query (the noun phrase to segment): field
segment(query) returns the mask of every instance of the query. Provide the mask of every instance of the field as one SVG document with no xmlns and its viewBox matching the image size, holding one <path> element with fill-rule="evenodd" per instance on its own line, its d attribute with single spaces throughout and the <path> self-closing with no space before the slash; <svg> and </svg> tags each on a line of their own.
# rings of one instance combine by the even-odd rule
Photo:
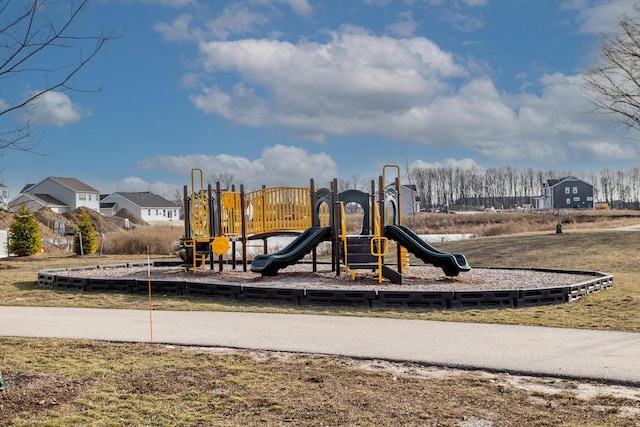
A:
<svg viewBox="0 0 640 427">
<path fill-rule="evenodd" d="M 546 378 L 529 378 L 366 360 L 312 355 L 177 347 L 145 344 L 128 345 L 101 342 L 0 338 L 1 369 L 7 390 L 0 394 L 0 425 L 357 425 L 385 426 L 408 425 L 485 426 L 549 425 L 640 425 L 640 389 Z M 640 283 L 640 257 L 637 231 L 620 231 L 615 228 L 640 223 L 640 219 L 631 213 L 583 218 L 562 217 L 564 234 L 554 234 L 557 218 L 542 222 L 541 218 L 506 214 L 432 215 L 420 218 L 427 224 L 419 232 L 467 232 L 492 236 L 435 245 L 440 249 L 464 253 L 472 266 L 552 267 L 603 271 L 615 275 L 614 288 L 569 304 L 519 309 L 449 311 L 390 311 L 262 306 L 184 297 L 157 297 L 153 305 L 157 309 L 295 312 L 521 324 L 640 332 Z M 148 308 L 144 296 L 77 293 L 38 288 L 34 282 L 39 267 L 104 264 L 147 259 L 140 251 L 135 255 L 113 255 L 77 257 L 60 254 L 40 254 L 32 258 L 0 260 L 0 303 L 7 305 L 37 305 Z M 498 236 L 486 230 L 502 227 L 515 231 Z M 436 220 L 444 224 L 436 231 Z"/>
</svg>

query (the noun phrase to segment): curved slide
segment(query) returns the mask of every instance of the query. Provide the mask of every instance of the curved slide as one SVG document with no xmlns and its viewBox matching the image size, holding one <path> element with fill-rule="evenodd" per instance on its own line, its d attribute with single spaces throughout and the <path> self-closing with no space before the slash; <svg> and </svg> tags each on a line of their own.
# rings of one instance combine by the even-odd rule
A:
<svg viewBox="0 0 640 427">
<path fill-rule="evenodd" d="M 458 276 L 461 271 L 469 271 L 470 268 L 464 255 L 443 252 L 436 249 L 422 239 L 409 228 L 401 225 L 389 225 L 385 227 L 385 236 L 398 242 L 413 254 L 426 263 L 434 264 L 432 265 L 442 268 L 446 276 Z"/>
<path fill-rule="evenodd" d="M 279 269 L 295 263 L 307 254 L 322 241 L 331 240 L 332 235 L 332 231 L 331 227 L 321 227 L 315 226 L 306 230 L 301 234 L 282 250 L 274 254 L 256 255 L 251 263 L 251 272 L 262 273 L 262 276 L 273 276 L 277 275 Z"/>
</svg>

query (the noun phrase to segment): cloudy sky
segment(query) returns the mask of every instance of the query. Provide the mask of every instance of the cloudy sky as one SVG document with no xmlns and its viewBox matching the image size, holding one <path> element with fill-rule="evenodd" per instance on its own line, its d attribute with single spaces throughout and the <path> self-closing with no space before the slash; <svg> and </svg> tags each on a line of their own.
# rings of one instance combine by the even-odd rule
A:
<svg viewBox="0 0 640 427">
<path fill-rule="evenodd" d="M 25 184 L 53 176 L 76 177 L 103 192 L 149 190 L 163 194 L 190 182 L 191 168 L 202 168 L 205 179 L 226 172 L 251 189 L 264 185 L 306 185 L 311 177 L 321 186 L 334 177 L 347 179 L 355 175 L 366 178 L 379 176 L 383 164 L 433 164 L 524 167 L 578 171 L 631 166 L 639 158 L 640 142 L 624 129 L 611 124 L 610 118 L 594 113 L 580 90 L 581 74 L 598 59 L 601 36 L 614 30 L 618 15 L 631 9 L 634 0 L 259 0 L 230 1 L 174 0 L 105 0 L 94 2 L 80 19 L 77 32 L 113 31 L 121 36 L 108 44 L 73 83 L 86 91 L 51 93 L 39 103 L 33 120 L 37 130 L 35 152 L 3 151 L 0 180 L 11 187 L 13 195 Z M 38 83 L 26 77 L 0 80 L 0 107 L 32 92 Z M 21 120 L 19 114 L 0 117 L 4 130 Z"/>
</svg>

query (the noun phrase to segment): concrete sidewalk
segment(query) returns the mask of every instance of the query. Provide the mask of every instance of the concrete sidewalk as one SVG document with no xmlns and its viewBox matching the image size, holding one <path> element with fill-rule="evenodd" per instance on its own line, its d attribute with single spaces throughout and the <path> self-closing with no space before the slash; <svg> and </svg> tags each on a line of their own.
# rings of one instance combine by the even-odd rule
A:
<svg viewBox="0 0 640 427">
<path fill-rule="evenodd" d="M 153 342 L 181 345 L 210 346 L 340 355 L 352 357 L 417 362 L 431 365 L 499 371 L 529 375 L 540 375 L 611 382 L 640 386 L 640 334 L 536 327 L 331 316 L 250 313 L 152 311 L 96 309 L 73 308 L 0 306 L 0 336 L 74 338 L 126 342 L 150 342 L 152 324 Z"/>
</svg>

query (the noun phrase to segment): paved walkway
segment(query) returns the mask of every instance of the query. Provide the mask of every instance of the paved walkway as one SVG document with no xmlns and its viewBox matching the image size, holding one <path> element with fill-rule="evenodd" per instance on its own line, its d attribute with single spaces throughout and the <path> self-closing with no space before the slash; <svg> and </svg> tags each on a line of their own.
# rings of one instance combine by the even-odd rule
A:
<svg viewBox="0 0 640 427">
<path fill-rule="evenodd" d="M 152 311 L 96 309 L 0 306 L 0 336 L 49 337 L 130 342 L 150 342 L 152 318 L 153 342 L 181 345 L 211 346 L 341 355 L 352 357 L 418 362 L 430 365 L 469 368 L 532 375 L 543 375 L 582 379 L 592 379 L 640 386 L 640 334 L 521 326 L 496 325 L 332 316 L 247 313 Z"/>
</svg>

